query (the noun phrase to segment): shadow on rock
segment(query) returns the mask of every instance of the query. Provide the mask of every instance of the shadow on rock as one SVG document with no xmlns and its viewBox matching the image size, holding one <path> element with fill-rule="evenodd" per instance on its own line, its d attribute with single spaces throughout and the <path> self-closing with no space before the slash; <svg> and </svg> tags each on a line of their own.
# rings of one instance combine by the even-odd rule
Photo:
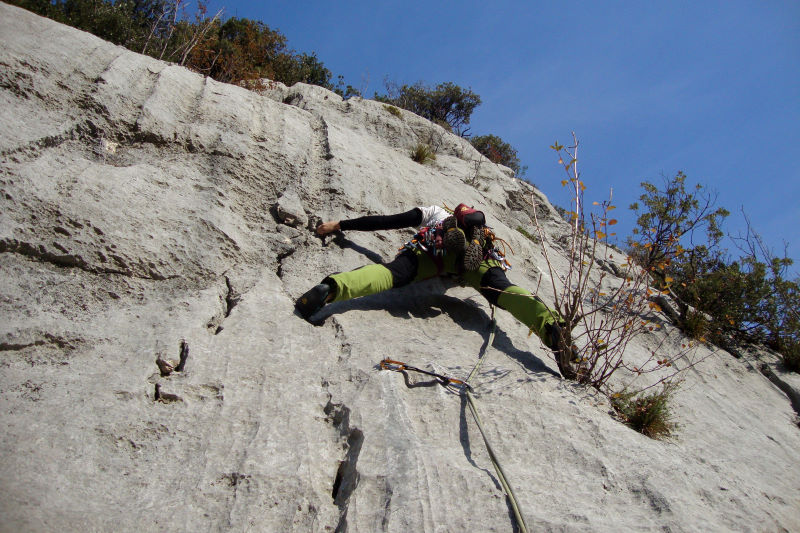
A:
<svg viewBox="0 0 800 533">
<path fill-rule="evenodd" d="M 355 311 L 384 311 L 397 318 L 410 319 L 429 319 L 445 314 L 457 325 L 464 330 L 477 333 L 483 337 L 483 346 L 476 354 L 485 352 L 491 330 L 491 317 L 481 308 L 471 301 L 445 295 L 447 289 L 456 285 L 450 282 L 435 279 L 417 283 L 404 287 L 352 300 L 330 304 L 315 315 L 314 323 L 320 325 L 330 316 Z M 538 374 L 545 373 L 560 378 L 560 374 L 550 368 L 541 360 L 529 352 L 517 349 L 506 333 L 497 327 L 493 347 L 517 362 L 529 372 Z"/>
<path fill-rule="evenodd" d="M 374 251 L 358 244 L 346 238 L 343 233 L 338 232 L 329 240 L 343 249 L 350 249 L 359 253 L 374 263 L 381 264 L 385 261 L 381 255 Z"/>
</svg>

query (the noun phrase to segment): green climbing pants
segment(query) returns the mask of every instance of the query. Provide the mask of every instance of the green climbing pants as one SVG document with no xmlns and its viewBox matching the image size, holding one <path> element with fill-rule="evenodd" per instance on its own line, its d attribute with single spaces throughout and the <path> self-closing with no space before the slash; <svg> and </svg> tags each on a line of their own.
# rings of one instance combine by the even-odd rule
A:
<svg viewBox="0 0 800 533">
<path fill-rule="evenodd" d="M 333 301 L 343 301 L 377 293 L 441 275 L 457 274 L 456 256 L 451 254 L 435 260 L 422 250 L 403 250 L 391 263 L 367 265 L 349 272 L 333 274 L 327 277 L 325 281 L 332 282 L 336 287 L 335 297 Z M 497 260 L 487 259 L 482 262 L 477 270 L 465 272 L 459 276 L 463 283 L 479 291 L 493 304 L 508 311 L 543 340 L 545 344 L 549 344 L 549 337 L 546 333 L 546 326 L 560 320 L 560 316 L 555 311 L 548 308 L 540 299 L 521 287 L 511 284 Z"/>
</svg>

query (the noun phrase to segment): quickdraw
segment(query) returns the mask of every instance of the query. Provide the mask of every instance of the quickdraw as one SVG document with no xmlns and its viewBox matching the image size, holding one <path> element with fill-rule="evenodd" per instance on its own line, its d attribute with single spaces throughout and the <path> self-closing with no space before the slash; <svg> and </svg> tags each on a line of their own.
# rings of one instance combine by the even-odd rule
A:
<svg viewBox="0 0 800 533">
<path fill-rule="evenodd" d="M 514 252 L 509 243 L 503 239 L 497 237 L 488 225 L 483 228 L 483 236 L 486 243 L 486 249 L 484 259 L 493 259 L 499 262 L 501 267 L 504 270 L 510 270 L 512 267 L 506 256 L 507 250 L 510 250 L 513 255 Z M 495 243 L 500 243 L 503 248 L 502 252 L 495 246 Z"/>
<path fill-rule="evenodd" d="M 405 371 L 411 371 L 434 377 L 444 386 L 448 387 L 452 386 L 458 389 L 471 389 L 470 385 L 464 381 L 459 379 L 453 378 L 411 366 L 405 363 L 389 359 L 385 359 L 380 362 L 380 366 L 382 370 L 388 370 L 400 372 Z"/>
</svg>

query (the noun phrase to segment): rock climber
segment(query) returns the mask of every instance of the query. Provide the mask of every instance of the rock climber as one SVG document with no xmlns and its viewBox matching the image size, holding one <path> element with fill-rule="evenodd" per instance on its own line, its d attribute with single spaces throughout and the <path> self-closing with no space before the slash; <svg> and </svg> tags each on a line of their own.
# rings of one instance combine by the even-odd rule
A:
<svg viewBox="0 0 800 533">
<path fill-rule="evenodd" d="M 365 216 L 347 220 L 322 222 L 316 229 L 318 235 L 323 236 L 336 231 L 373 231 L 417 227 L 419 232 L 401 250 L 391 262 L 384 264 L 371 264 L 348 272 L 331 274 L 296 300 L 297 312 L 307 320 L 328 303 L 347 300 L 373 294 L 437 276 L 450 276 L 479 291 L 490 303 L 508 311 L 537 335 L 547 347 L 554 351 L 559 370 L 565 379 L 575 379 L 576 373 L 569 334 L 557 312 L 548 308 L 541 299 L 509 281 L 505 272 L 510 266 L 503 253 L 495 247 L 496 238 L 486 223 L 484 213 L 460 203 L 451 213 L 439 206 L 419 207 L 394 215 Z"/>
</svg>

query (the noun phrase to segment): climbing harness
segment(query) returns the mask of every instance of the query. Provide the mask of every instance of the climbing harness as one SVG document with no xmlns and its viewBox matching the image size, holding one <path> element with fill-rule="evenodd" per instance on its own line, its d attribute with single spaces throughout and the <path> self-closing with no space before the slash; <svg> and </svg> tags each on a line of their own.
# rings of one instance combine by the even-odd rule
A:
<svg viewBox="0 0 800 533">
<path fill-rule="evenodd" d="M 448 252 L 463 254 L 466 247 L 466 255 L 468 259 L 464 260 L 464 269 L 468 271 L 476 270 L 483 260 L 495 260 L 504 271 L 512 268 L 506 256 L 509 249 L 513 255 L 513 250 L 506 241 L 497 237 L 489 226 L 485 226 L 485 218 L 481 212 L 467 207 L 460 203 L 454 211 L 445 205 L 444 209 L 454 214 L 436 225 L 422 227 L 414 237 L 402 246 L 399 250 L 419 250 L 429 255 L 437 266 L 438 275 L 443 274 L 443 258 Z M 464 234 L 465 222 L 465 217 L 480 212 L 482 222 L 468 230 L 469 235 Z M 502 244 L 502 252 L 494 243 Z M 458 237 L 458 232 L 465 237 Z"/>
<path fill-rule="evenodd" d="M 441 256 L 445 255 L 446 251 L 444 244 L 444 231 L 441 223 L 434 226 L 426 226 L 421 228 L 411 241 L 407 242 L 399 250 L 408 249 L 419 249 L 433 256 Z"/>
<path fill-rule="evenodd" d="M 412 371 L 436 377 L 443 386 L 457 388 L 466 400 L 483 440 L 499 481 L 509 501 L 521 533 L 528 533 L 526 525 L 514 493 L 502 467 L 489 441 L 483 426 L 472 391 L 472 386 L 468 383 L 477 373 L 485 360 L 489 347 L 493 345 L 496 331 L 496 320 L 494 316 L 495 307 L 491 305 L 491 328 L 489 338 L 478 354 L 478 360 L 466 380 L 460 380 L 414 367 L 401 362 L 385 359 L 380 364 L 381 370 L 406 371 Z"/>
</svg>

